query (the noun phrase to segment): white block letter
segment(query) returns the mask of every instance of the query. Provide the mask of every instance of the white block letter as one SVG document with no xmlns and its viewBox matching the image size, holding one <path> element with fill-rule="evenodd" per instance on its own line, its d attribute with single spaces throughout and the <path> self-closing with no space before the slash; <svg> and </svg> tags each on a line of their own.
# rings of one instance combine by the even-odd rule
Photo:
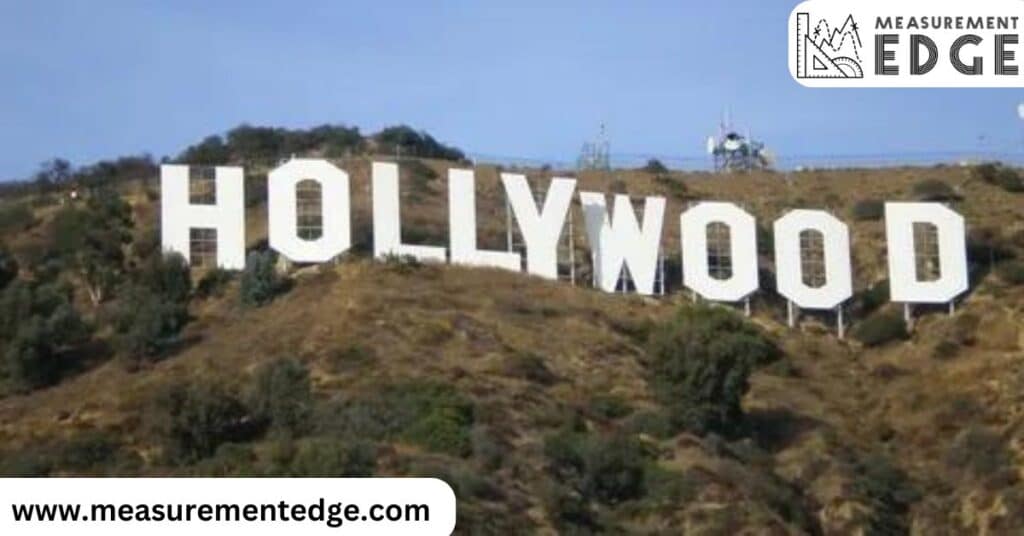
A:
<svg viewBox="0 0 1024 536">
<path fill-rule="evenodd" d="M 472 170 L 449 169 L 449 226 L 451 258 L 453 262 L 467 265 L 502 268 L 518 272 L 521 268 L 521 258 L 518 253 L 510 252 L 481 250 L 477 249 L 477 235 L 474 174 Z"/>
<path fill-rule="evenodd" d="M 349 179 L 348 174 L 327 161 L 318 159 L 293 159 L 270 172 L 268 179 L 269 245 L 291 261 L 315 263 L 328 261 L 349 249 L 351 243 L 350 220 L 350 198 Z M 319 238 L 308 240 L 298 237 L 297 218 L 296 185 L 305 180 L 312 180 L 319 184 L 322 197 L 321 202 L 322 234 Z"/>
<path fill-rule="evenodd" d="M 654 295 L 654 287 L 666 199 L 659 197 L 646 197 L 642 229 L 638 224 L 630 199 L 625 195 L 615 195 L 614 216 L 609 216 L 606 207 L 605 194 L 581 191 L 580 195 L 583 207 L 588 238 L 593 252 L 593 267 L 599 287 L 607 292 L 614 292 L 623 266 L 627 266 L 638 294 Z"/>
<path fill-rule="evenodd" d="M 775 256 L 778 292 L 803 309 L 833 309 L 852 296 L 852 278 L 850 258 L 850 243 L 848 227 L 828 212 L 812 210 L 792 210 L 774 223 Z M 808 286 L 804 280 L 801 244 L 801 234 L 805 231 L 816 231 L 821 234 L 825 281 L 824 285 L 817 287 Z"/>
<path fill-rule="evenodd" d="M 215 167 L 215 204 L 191 204 L 190 199 L 190 188 L 189 165 L 161 165 L 161 229 L 163 250 L 180 253 L 186 260 L 190 260 L 190 238 L 192 228 L 216 229 L 217 241 L 217 266 L 225 269 L 242 270 L 245 265 L 244 173 L 242 167 Z"/>
<path fill-rule="evenodd" d="M 374 253 L 377 258 L 389 255 L 404 256 L 408 255 L 423 261 L 446 262 L 446 249 L 443 247 L 403 244 L 401 238 L 398 168 L 397 164 L 373 162 L 372 167 L 372 195 L 374 230 Z"/>
<path fill-rule="evenodd" d="M 968 286 L 965 228 L 964 218 L 940 203 L 893 202 L 885 204 L 885 212 L 891 298 L 893 302 L 910 303 L 946 303 L 967 290 Z M 915 256 L 916 251 L 913 228 L 915 223 L 925 223 L 936 226 L 940 277 L 933 281 L 918 280 Z"/>
<path fill-rule="evenodd" d="M 508 200 L 526 246 L 527 268 L 528 273 L 550 279 L 557 279 L 558 271 L 557 247 L 559 241 L 575 188 L 576 180 L 566 178 L 554 178 L 551 182 L 540 213 L 525 175 L 501 173 L 501 177 Z"/>
<path fill-rule="evenodd" d="M 740 301 L 757 290 L 759 283 L 757 260 L 756 222 L 753 216 L 732 203 L 718 202 L 702 202 L 680 215 L 682 242 L 682 259 L 685 285 L 710 301 L 734 302 Z M 707 229 L 710 223 L 720 222 L 729 228 L 732 276 L 728 279 L 717 279 L 709 273 L 708 258 Z"/>
</svg>

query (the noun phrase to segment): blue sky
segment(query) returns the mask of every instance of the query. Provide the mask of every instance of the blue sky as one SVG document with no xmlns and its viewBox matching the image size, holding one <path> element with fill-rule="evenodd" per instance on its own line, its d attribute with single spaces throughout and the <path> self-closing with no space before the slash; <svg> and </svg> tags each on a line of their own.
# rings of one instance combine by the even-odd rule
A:
<svg viewBox="0 0 1024 536">
<path fill-rule="evenodd" d="M 407 123 L 472 153 L 569 161 L 604 121 L 615 153 L 697 157 L 727 106 L 736 123 L 764 139 L 780 155 L 868 154 L 931 151 L 1019 151 L 1024 144 L 1024 127 L 1015 114 L 1024 92 L 1013 90 L 819 90 L 803 88 L 789 77 L 786 60 L 786 21 L 795 2 L 770 1 L 688 2 L 584 2 L 520 0 L 515 2 L 329 1 L 278 2 L 24 1 L 1 0 L 0 13 L 0 179 L 28 176 L 44 159 L 61 155 L 79 164 L 130 153 L 175 154 L 189 144 L 242 123 L 295 127 L 335 122 L 357 125 L 366 133 L 394 123 Z"/>
</svg>

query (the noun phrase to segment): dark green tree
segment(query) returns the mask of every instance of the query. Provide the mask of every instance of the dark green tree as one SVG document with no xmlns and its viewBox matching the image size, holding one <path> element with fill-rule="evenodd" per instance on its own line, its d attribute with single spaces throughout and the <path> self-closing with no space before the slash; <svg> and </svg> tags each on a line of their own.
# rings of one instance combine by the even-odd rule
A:
<svg viewBox="0 0 1024 536">
<path fill-rule="evenodd" d="M 59 212 L 54 218 L 52 236 L 52 246 L 55 253 L 65 266 L 75 272 L 83 282 L 94 305 L 98 305 L 107 299 L 112 291 L 123 279 L 125 272 L 125 257 L 123 248 L 130 242 L 132 225 L 131 208 L 115 191 L 100 189 L 91 194 L 85 207 L 68 207 Z"/>
<path fill-rule="evenodd" d="M 267 251 L 258 252 L 254 251 L 247 256 L 246 265 L 240 280 L 240 296 L 243 304 L 249 306 L 261 306 L 267 304 L 286 288 L 286 281 L 276 272 L 276 256 L 273 252 Z"/>
<path fill-rule="evenodd" d="M 752 324 L 733 312 L 720 307 L 689 306 L 682 308 L 675 318 L 655 328 L 651 334 L 647 359 L 651 383 L 658 398 L 668 410 L 676 427 L 700 434 L 713 432 L 728 436 L 740 435 L 743 431 L 744 417 L 741 402 L 749 387 L 749 377 L 755 368 L 777 359 L 780 355 L 779 349 Z"/>
</svg>

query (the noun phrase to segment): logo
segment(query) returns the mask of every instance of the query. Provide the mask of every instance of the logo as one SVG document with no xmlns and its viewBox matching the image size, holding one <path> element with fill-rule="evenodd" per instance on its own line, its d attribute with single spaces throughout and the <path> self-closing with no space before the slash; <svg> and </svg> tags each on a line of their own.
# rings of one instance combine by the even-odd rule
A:
<svg viewBox="0 0 1024 536">
<path fill-rule="evenodd" d="M 1024 87 L 1024 2 L 1017 0 L 862 0 L 806 0 L 794 8 L 788 21 L 788 62 L 790 72 L 796 82 L 806 87 L 909 87 L 926 88 L 949 87 Z"/>
<path fill-rule="evenodd" d="M 863 78 L 864 74 L 861 61 L 862 44 L 858 25 L 852 15 L 848 15 L 842 25 L 833 30 L 826 18 L 819 18 L 812 31 L 809 25 L 811 18 L 808 12 L 797 13 L 796 28 L 796 46 L 797 78 Z"/>
</svg>

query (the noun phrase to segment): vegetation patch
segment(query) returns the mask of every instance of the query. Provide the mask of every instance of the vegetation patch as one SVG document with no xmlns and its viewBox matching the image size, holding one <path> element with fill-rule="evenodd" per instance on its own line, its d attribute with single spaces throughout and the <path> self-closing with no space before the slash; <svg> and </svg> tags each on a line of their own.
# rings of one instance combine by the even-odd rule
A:
<svg viewBox="0 0 1024 536">
<path fill-rule="evenodd" d="M 902 315 L 894 311 L 883 311 L 870 316 L 854 327 L 851 335 L 867 347 L 877 347 L 893 342 L 907 339 L 909 335 L 906 323 Z"/>
<path fill-rule="evenodd" d="M 649 381 L 657 397 L 668 410 L 677 428 L 699 434 L 713 432 L 728 436 L 735 436 L 744 434 L 744 417 L 741 401 L 749 386 L 749 377 L 755 368 L 771 363 L 780 357 L 781 351 L 753 325 L 738 315 L 722 307 L 687 306 L 680 309 L 674 318 L 654 328 L 650 337 L 648 354 L 645 359 L 649 373 Z"/>
</svg>

